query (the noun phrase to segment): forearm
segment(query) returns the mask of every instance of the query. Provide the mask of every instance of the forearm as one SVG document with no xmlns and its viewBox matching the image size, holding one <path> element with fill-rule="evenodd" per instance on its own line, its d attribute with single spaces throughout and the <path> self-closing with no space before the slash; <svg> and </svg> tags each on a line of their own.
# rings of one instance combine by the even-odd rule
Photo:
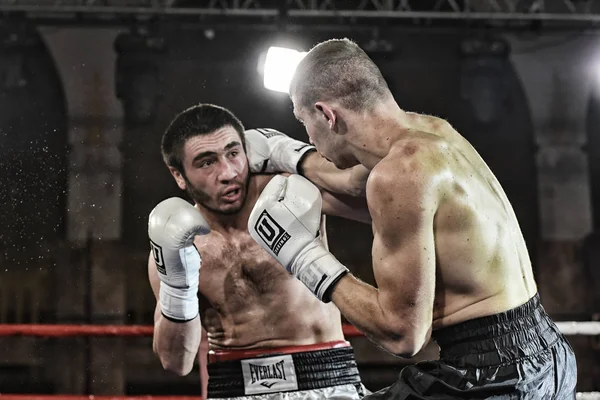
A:
<svg viewBox="0 0 600 400">
<path fill-rule="evenodd" d="M 416 352 L 406 333 L 405 328 L 398 323 L 382 308 L 378 300 L 379 294 L 378 290 L 372 286 L 357 279 L 351 274 L 347 274 L 337 284 L 332 293 L 332 300 L 345 318 L 374 343 L 393 354 L 402 357 L 412 357 Z"/>
<path fill-rule="evenodd" d="M 187 375 L 192 369 L 199 348 L 201 337 L 201 326 L 199 316 L 190 321 L 181 323 L 173 322 L 164 317 L 160 311 L 159 305 L 155 313 L 153 347 L 154 352 L 158 355 L 164 369 L 174 372 L 181 376 Z"/>
<path fill-rule="evenodd" d="M 335 216 L 370 224 L 372 221 L 368 208 L 366 198 L 362 197 L 354 197 L 346 195 L 334 194 L 330 192 L 322 190 L 322 212 L 327 215 Z"/>
<path fill-rule="evenodd" d="M 361 165 L 351 168 L 343 170 L 339 169 L 332 163 L 328 161 L 316 152 L 313 151 L 307 154 L 302 162 L 301 166 L 302 174 L 309 180 L 316 185 L 326 190 L 334 193 L 343 194 L 355 197 L 365 197 L 366 182 L 369 174 L 369 171 Z"/>
</svg>

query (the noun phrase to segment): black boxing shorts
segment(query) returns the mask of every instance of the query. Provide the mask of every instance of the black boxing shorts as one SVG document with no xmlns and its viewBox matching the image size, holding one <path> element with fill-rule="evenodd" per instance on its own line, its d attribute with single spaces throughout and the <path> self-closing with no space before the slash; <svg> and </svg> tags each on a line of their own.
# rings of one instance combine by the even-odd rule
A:
<svg viewBox="0 0 600 400">
<path fill-rule="evenodd" d="M 345 340 L 311 345 L 276 348 L 244 350 L 208 351 L 208 399 L 243 399 L 262 400 L 281 399 L 284 392 L 286 399 L 320 399 L 359 400 L 365 393 L 365 389 L 362 385 L 352 347 Z"/>
<path fill-rule="evenodd" d="M 508 399 L 576 399 L 577 366 L 572 348 L 545 311 L 537 294 L 526 303 L 503 313 L 476 319 L 438 330 L 433 332 L 433 337 L 440 347 L 440 360 L 421 362 L 402 368 L 398 381 L 391 386 L 365 397 L 365 399 L 493 399 L 497 400 Z"/>
</svg>

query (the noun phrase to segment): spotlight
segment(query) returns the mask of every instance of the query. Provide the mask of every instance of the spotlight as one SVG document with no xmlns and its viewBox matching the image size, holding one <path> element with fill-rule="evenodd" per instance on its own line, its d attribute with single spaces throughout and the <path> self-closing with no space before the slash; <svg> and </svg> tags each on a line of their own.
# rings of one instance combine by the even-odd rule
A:
<svg viewBox="0 0 600 400">
<path fill-rule="evenodd" d="M 274 91 L 288 93 L 290 84 L 297 66 L 307 53 L 298 51 L 294 49 L 279 47 L 270 47 L 268 50 L 264 59 L 263 78 L 263 83 L 265 88 Z"/>
</svg>

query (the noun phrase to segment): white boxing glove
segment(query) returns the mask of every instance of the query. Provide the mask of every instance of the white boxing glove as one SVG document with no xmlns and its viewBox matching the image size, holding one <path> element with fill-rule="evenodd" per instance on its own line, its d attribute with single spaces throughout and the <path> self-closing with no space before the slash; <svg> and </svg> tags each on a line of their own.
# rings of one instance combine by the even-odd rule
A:
<svg viewBox="0 0 600 400">
<path fill-rule="evenodd" d="M 286 172 L 296 174 L 300 173 L 298 168 L 305 156 L 312 151 L 316 151 L 315 147 L 307 143 L 291 138 L 283 133 L 273 129 L 251 129 L 245 131 L 246 144 L 250 169 L 250 172 L 257 173 L 269 173 Z"/>
<path fill-rule="evenodd" d="M 318 188 L 300 175 L 292 175 L 288 177 L 279 175 L 272 178 L 261 194 L 254 207 L 249 218 L 249 232 L 253 239 L 274 257 L 322 301 L 328 303 L 331 299 L 331 291 L 340 278 L 349 270 L 337 260 L 326 248 L 318 236 L 321 218 L 322 199 Z"/>
<path fill-rule="evenodd" d="M 158 271 L 158 275 L 161 281 L 159 295 L 162 313 L 167 318 L 176 322 L 185 322 L 193 319 L 199 314 L 198 298 L 199 272 L 201 265 L 201 258 L 193 243 L 195 236 L 208 234 L 211 229 L 199 210 L 181 198 L 174 197 L 165 200 L 158 204 L 149 215 L 148 230 L 152 250 Z"/>
</svg>

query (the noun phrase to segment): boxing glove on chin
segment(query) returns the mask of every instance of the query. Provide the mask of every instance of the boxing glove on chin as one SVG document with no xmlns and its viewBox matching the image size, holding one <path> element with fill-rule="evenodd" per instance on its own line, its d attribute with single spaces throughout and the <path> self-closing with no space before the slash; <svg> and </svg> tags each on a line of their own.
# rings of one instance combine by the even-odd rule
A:
<svg viewBox="0 0 600 400">
<path fill-rule="evenodd" d="M 318 298 L 324 302 L 329 302 L 332 289 L 342 276 L 349 271 L 332 255 L 317 236 L 320 225 L 322 201 L 320 191 L 306 179 L 298 175 L 284 176 L 279 175 L 272 178 L 261 194 L 252 211 L 249 220 L 249 231 L 253 239 L 274 257 L 292 274 L 302 282 Z"/>
<path fill-rule="evenodd" d="M 286 172 L 296 174 L 300 173 L 299 167 L 306 155 L 312 151 L 316 151 L 315 147 L 307 143 L 293 139 L 279 131 L 272 129 L 261 129 L 246 130 L 245 135 L 250 171 L 254 173 L 269 173 Z"/>
<path fill-rule="evenodd" d="M 201 258 L 193 243 L 195 235 L 204 235 L 210 233 L 210 228 L 200 211 L 183 199 L 174 197 L 164 200 L 155 207 L 149 215 L 148 232 L 154 257 L 158 270 L 158 275 L 161 282 L 159 293 L 161 309 L 164 316 L 169 319 L 176 322 L 184 322 L 195 318 L 199 312 L 197 295 L 199 282 L 199 272 L 201 265 Z"/>
</svg>

